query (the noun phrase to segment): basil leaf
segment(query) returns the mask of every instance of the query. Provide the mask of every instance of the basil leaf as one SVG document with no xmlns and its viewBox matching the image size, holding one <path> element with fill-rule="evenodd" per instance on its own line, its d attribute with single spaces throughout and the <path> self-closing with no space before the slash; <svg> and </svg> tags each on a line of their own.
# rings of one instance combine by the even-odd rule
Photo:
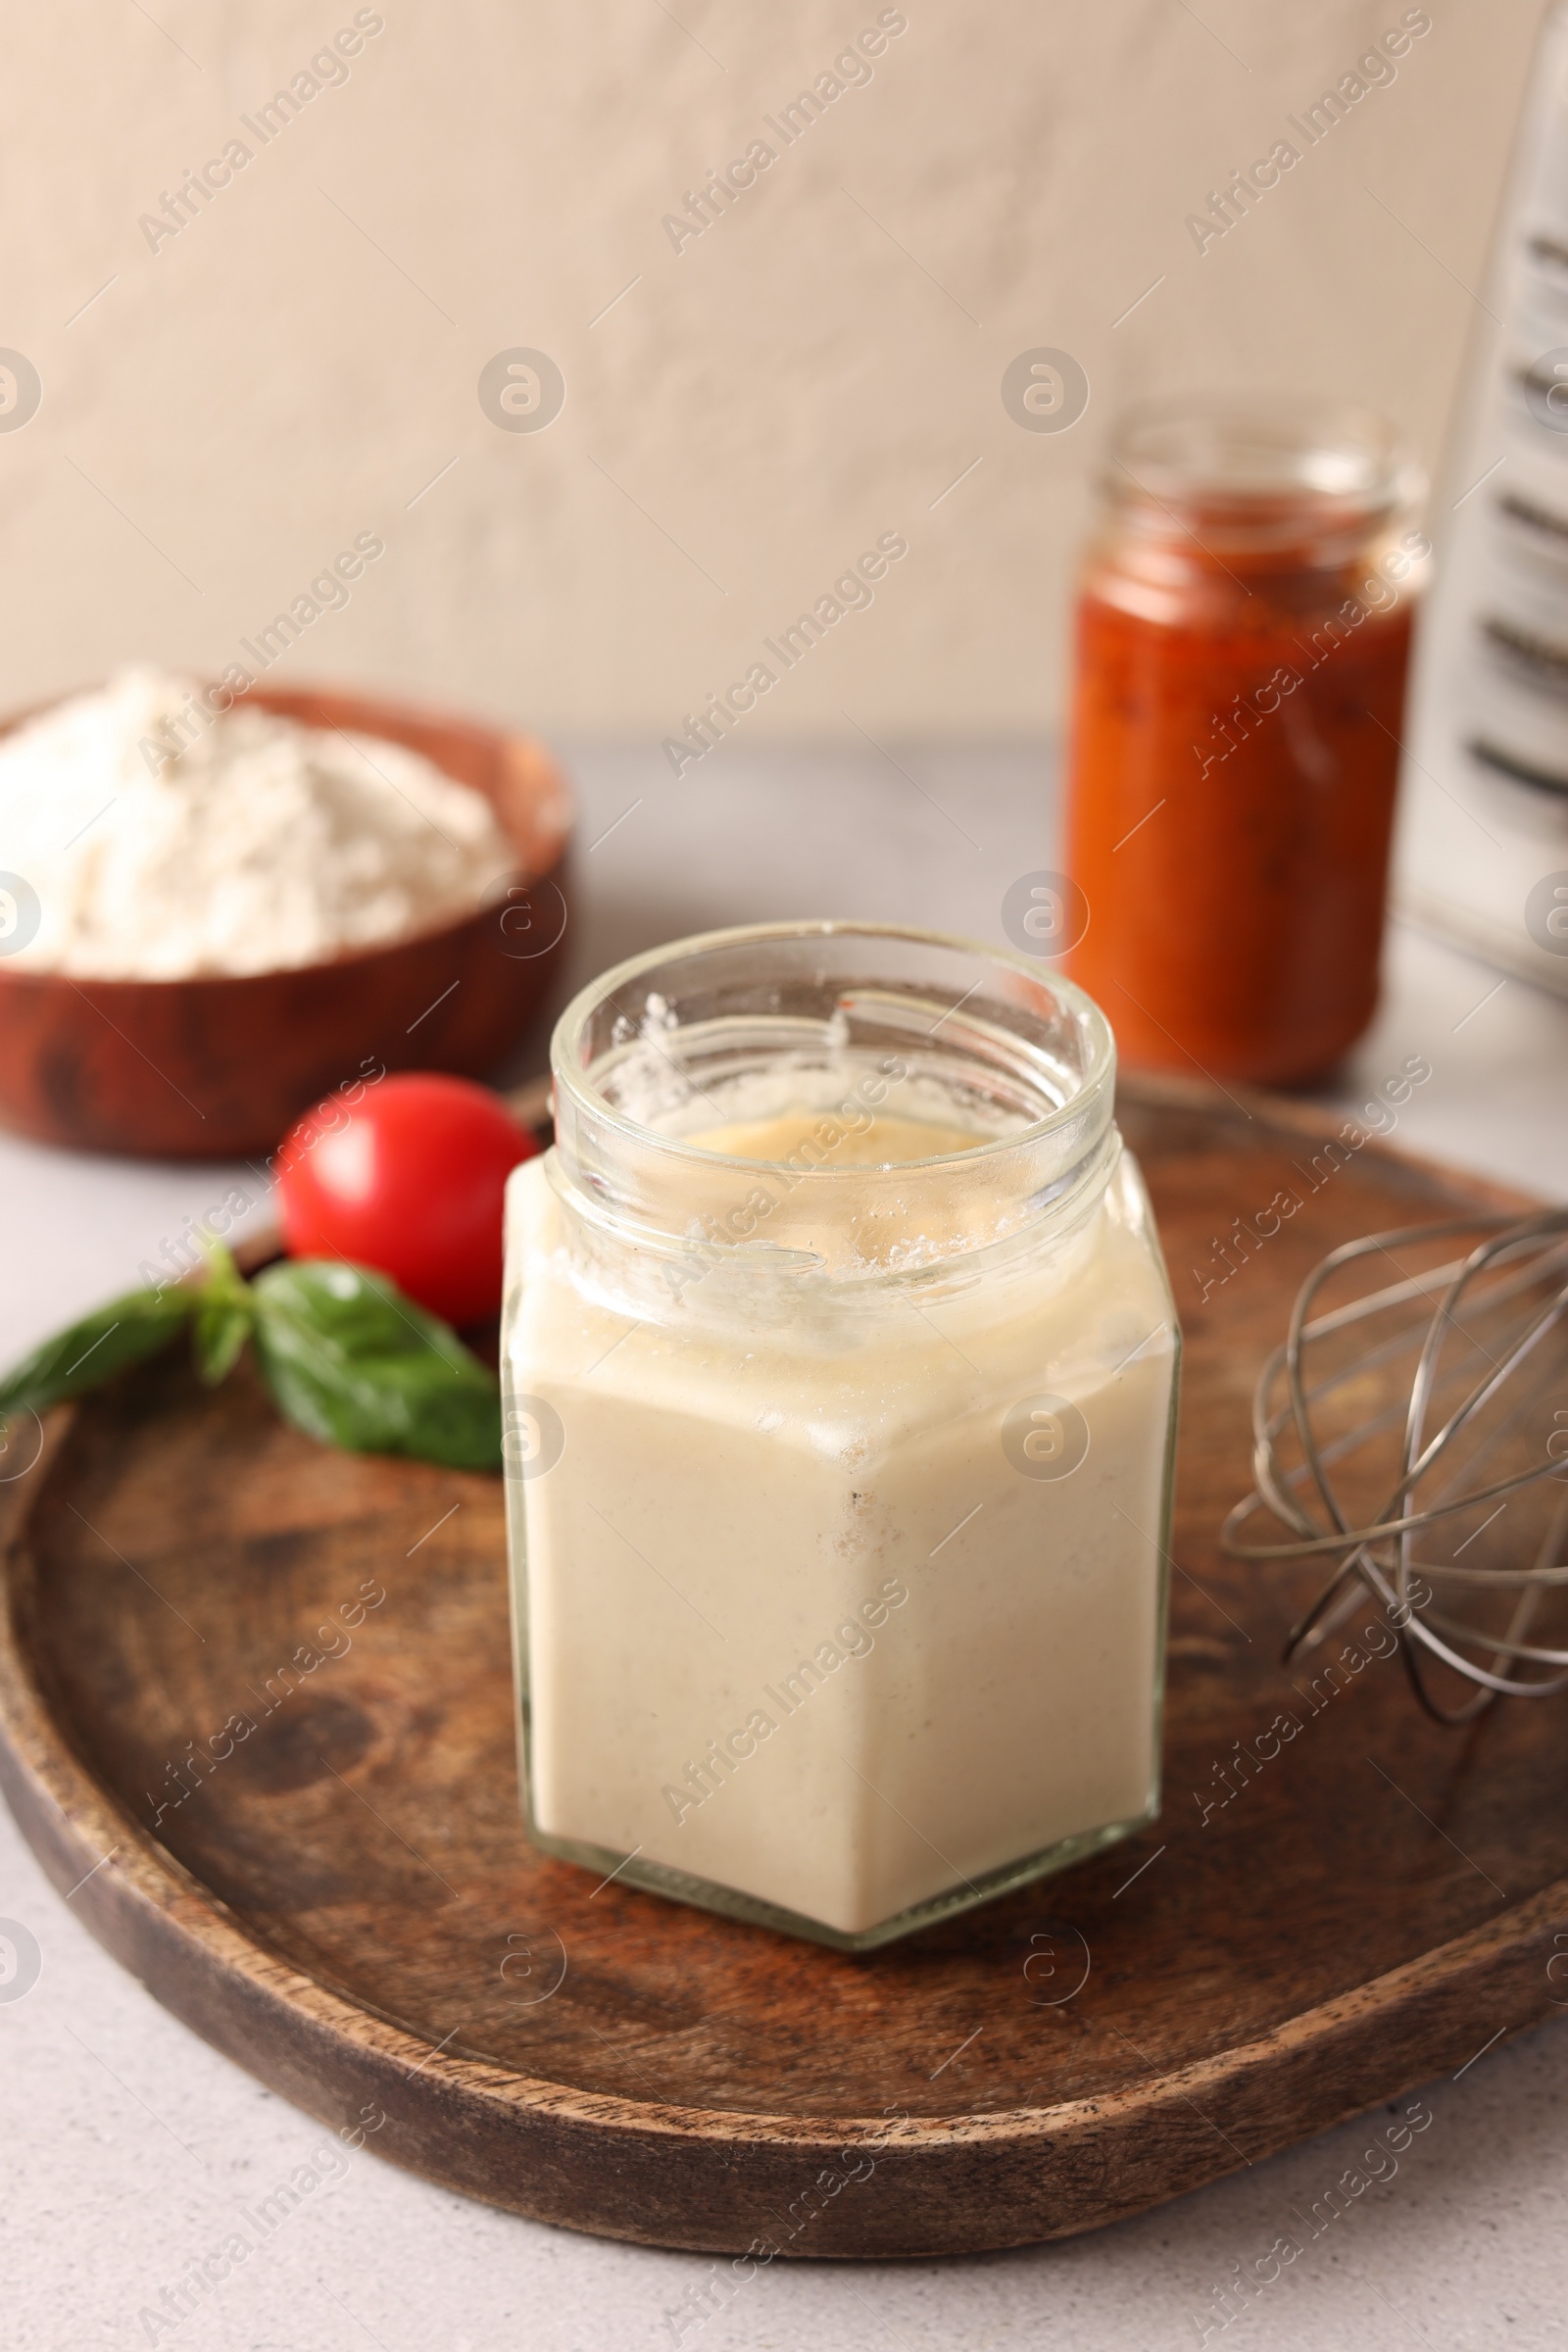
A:
<svg viewBox="0 0 1568 2352">
<path fill-rule="evenodd" d="M 249 1305 L 204 1299 L 193 1322 L 193 1346 L 199 1376 L 205 1385 L 218 1386 L 233 1368 L 252 1330 L 255 1316 Z"/>
<path fill-rule="evenodd" d="M 210 1237 L 205 1244 L 207 1270 L 193 1325 L 193 1348 L 199 1376 L 206 1385 L 217 1386 L 230 1373 L 254 1326 L 255 1310 L 250 1287 L 241 1275 L 230 1250 L 221 1242 Z"/>
<path fill-rule="evenodd" d="M 167 1290 L 130 1292 L 59 1333 L 11 1369 L 0 1383 L 0 1413 L 28 1408 L 39 1412 L 57 1401 L 96 1388 L 124 1366 L 159 1352 L 192 1316 L 200 1295 L 185 1286 L 172 1286 Z"/>
<path fill-rule="evenodd" d="M 497 1383 L 448 1326 L 405 1298 L 385 1276 L 342 1260 L 299 1259 L 271 1265 L 253 1284 L 259 1363 L 276 1403 L 286 1417 L 315 1438 L 350 1450 L 406 1454 L 464 1469 L 501 1469 L 501 1417 Z"/>
</svg>

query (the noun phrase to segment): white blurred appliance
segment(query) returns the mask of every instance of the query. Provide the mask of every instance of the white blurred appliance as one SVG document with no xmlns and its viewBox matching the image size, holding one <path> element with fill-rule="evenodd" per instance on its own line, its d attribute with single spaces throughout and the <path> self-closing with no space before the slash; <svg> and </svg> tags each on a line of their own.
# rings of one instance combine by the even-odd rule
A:
<svg viewBox="0 0 1568 2352">
<path fill-rule="evenodd" d="M 1472 351 L 1435 505 L 1436 578 L 1420 632 L 1406 734 L 1395 905 L 1409 920 L 1475 950 L 1494 964 L 1568 995 L 1568 0 L 1555 0 L 1542 30 Z"/>
</svg>

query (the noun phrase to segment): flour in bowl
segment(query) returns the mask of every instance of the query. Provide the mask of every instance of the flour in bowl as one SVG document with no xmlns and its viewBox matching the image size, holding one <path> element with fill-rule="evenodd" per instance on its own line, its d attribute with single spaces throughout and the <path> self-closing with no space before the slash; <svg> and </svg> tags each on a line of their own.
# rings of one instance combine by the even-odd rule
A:
<svg viewBox="0 0 1568 2352">
<path fill-rule="evenodd" d="M 0 867 L 24 879 L 39 903 L 36 934 L 9 957 L 9 967 L 88 976 L 158 980 L 300 967 L 458 921 L 502 892 L 518 859 L 486 800 L 410 750 L 382 737 L 316 729 L 186 679 L 136 666 L 120 671 L 104 689 L 67 701 L 0 741 Z"/>
</svg>

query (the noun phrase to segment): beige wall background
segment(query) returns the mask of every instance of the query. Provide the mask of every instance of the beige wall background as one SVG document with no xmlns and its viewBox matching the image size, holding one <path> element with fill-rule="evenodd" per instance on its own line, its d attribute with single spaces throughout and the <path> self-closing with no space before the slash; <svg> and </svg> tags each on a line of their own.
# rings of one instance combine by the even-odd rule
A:
<svg viewBox="0 0 1568 2352">
<path fill-rule="evenodd" d="M 59 0 L 8 14 L 0 148 L 7 257 L 0 340 L 38 371 L 37 414 L 0 437 L 0 555 L 8 589 L 0 702 L 30 703 L 137 655 L 216 672 L 365 532 L 386 549 L 276 662 L 273 678 L 371 681 L 563 732 L 664 736 L 888 531 L 910 551 L 742 723 L 750 735 L 1018 735 L 1054 721 L 1071 572 L 1109 418 L 1129 399 L 1200 384 L 1301 387 L 1374 402 L 1435 456 L 1470 320 L 1540 0 L 1430 0 L 1431 30 L 1237 228 L 1200 254 L 1184 220 L 1406 14 L 1400 0 L 1108 0 L 914 1 L 886 13 L 872 0 L 386 0 L 345 69 L 310 65 L 357 17 L 350 0 Z M 1090 407 L 1070 431 L 1027 432 L 1003 408 L 1001 377 L 1016 354 L 1042 345 L 1070 352 L 1090 378 Z M 503 431 L 479 404 L 480 371 L 514 348 L 545 352 L 564 377 L 565 403 L 547 430 Z M 790 147 L 765 123 L 889 13 L 907 26 Z M 676 251 L 662 218 L 760 137 L 780 152 L 730 211 Z M 139 222 L 236 137 L 252 156 L 172 236 Z M 299 111 L 264 144 L 241 121 L 292 86 Z"/>
</svg>

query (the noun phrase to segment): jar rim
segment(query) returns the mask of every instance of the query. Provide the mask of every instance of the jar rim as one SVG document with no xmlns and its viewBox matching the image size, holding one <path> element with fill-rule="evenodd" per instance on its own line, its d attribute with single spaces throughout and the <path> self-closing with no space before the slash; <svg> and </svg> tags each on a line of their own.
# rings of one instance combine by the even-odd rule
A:
<svg viewBox="0 0 1568 2352">
<path fill-rule="evenodd" d="M 1172 502 L 1238 514 L 1285 508 L 1304 515 L 1373 515 L 1416 502 L 1423 486 L 1423 472 L 1397 428 L 1378 412 L 1364 405 L 1300 394 L 1244 395 L 1223 391 L 1198 391 L 1140 403 L 1123 413 L 1113 428 L 1103 474 L 1104 488 L 1118 502 Z"/>
<path fill-rule="evenodd" d="M 595 1082 L 579 1049 L 595 1011 L 616 993 L 675 960 L 749 946 L 847 937 L 903 942 L 977 958 L 1047 988 L 1076 1022 L 1089 1045 L 1083 1069 L 1067 1097 L 1037 1120 L 955 1152 L 895 1163 L 901 1173 L 961 1166 L 971 1171 L 1023 1147 L 1035 1145 L 1083 1117 L 1086 1103 L 1113 1084 L 1116 1059 L 1114 1036 L 1104 1011 L 1085 991 L 1040 959 L 959 934 L 847 917 L 790 919 L 729 927 L 684 937 L 621 961 L 581 988 L 563 1010 L 551 1038 L 553 1082 L 597 1121 L 639 1150 L 658 1149 L 712 1169 L 754 1173 L 774 1163 L 717 1152 L 642 1122 L 620 1107 Z M 863 1186 L 868 1169 L 819 1166 L 804 1172 L 801 1182 L 856 1180 Z"/>
</svg>

